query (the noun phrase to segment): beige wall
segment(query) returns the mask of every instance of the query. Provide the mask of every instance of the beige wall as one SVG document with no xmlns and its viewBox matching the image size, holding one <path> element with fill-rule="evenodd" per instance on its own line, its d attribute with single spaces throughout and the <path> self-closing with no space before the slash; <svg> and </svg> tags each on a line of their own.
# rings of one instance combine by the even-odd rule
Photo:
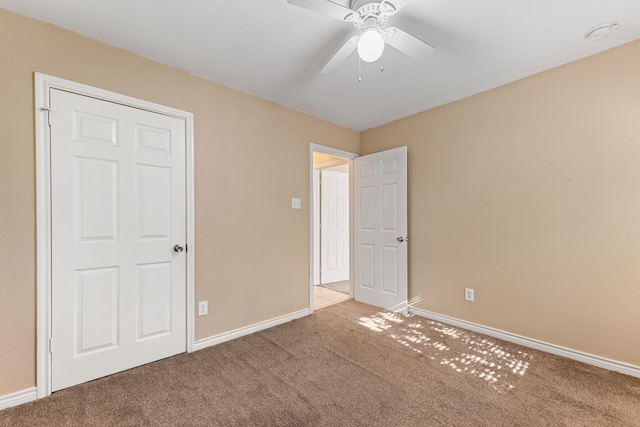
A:
<svg viewBox="0 0 640 427">
<path fill-rule="evenodd" d="M 410 293 L 415 307 L 639 366 L 640 276 L 640 42 L 635 42 L 415 116 L 361 133 L 361 154 L 365 154 L 404 145 L 408 146 L 410 207 Z M 463 287 L 475 288 L 475 303 L 463 300 Z"/>
<path fill-rule="evenodd" d="M 196 337 L 200 339 L 304 309 L 308 306 L 308 211 L 309 141 L 352 152 L 359 152 L 359 134 L 351 131 L 193 76 L 186 72 L 162 65 L 50 25 L 0 10 L 0 79 L 2 87 L 0 103 L 0 396 L 35 386 L 35 181 L 33 73 L 40 72 L 193 112 L 195 117 L 196 187 L 196 300 L 209 300 L 209 316 L 196 318 Z M 291 210 L 291 196 L 303 199 L 303 210 Z"/>
</svg>

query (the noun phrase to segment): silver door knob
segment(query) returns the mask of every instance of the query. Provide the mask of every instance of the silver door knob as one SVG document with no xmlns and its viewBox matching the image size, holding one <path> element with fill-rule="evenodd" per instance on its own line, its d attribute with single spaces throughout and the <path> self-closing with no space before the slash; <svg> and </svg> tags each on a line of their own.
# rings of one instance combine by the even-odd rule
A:
<svg viewBox="0 0 640 427">
<path fill-rule="evenodd" d="M 396 240 L 401 243 L 405 241 L 405 238 L 401 236 L 399 238 L 398 236 Z"/>
<path fill-rule="evenodd" d="M 182 245 L 178 244 L 176 244 L 173 248 L 174 251 L 179 253 L 184 251 L 184 247 Z"/>
</svg>

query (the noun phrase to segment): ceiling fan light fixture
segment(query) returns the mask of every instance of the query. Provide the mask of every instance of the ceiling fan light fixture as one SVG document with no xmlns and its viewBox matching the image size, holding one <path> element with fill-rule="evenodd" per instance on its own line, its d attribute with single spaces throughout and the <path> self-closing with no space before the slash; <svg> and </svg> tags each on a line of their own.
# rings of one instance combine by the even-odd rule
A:
<svg viewBox="0 0 640 427">
<path fill-rule="evenodd" d="M 379 32 L 377 28 L 366 28 L 363 32 L 358 42 L 358 54 L 363 61 L 368 62 L 375 62 L 381 57 L 384 50 L 385 42 L 383 35 Z"/>
<path fill-rule="evenodd" d="M 410 0 L 286 0 L 291 4 L 336 18 L 352 25 L 358 32 L 351 35 L 336 52 L 321 70 L 324 74 L 335 72 L 352 54 L 356 49 L 358 53 L 360 70 L 362 61 L 372 63 L 381 60 L 387 43 L 396 50 L 418 61 L 423 61 L 436 49 L 426 42 L 406 32 L 399 28 L 386 26 L 388 19 L 396 14 Z M 382 63 L 379 70 L 383 70 Z"/>
</svg>

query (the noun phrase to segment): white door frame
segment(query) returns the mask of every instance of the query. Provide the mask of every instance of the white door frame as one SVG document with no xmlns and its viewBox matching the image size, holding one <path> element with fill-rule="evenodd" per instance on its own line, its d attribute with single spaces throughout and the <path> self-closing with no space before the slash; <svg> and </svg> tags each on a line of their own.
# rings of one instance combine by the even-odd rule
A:
<svg viewBox="0 0 640 427">
<path fill-rule="evenodd" d="M 315 241 L 316 237 L 314 231 L 314 212 L 315 208 L 314 193 L 314 153 L 317 152 L 345 158 L 351 160 L 355 159 L 358 155 L 353 153 L 320 145 L 314 143 L 310 143 L 309 172 L 309 257 L 309 314 L 314 313 L 314 301 L 313 297 L 315 270 Z M 353 259 L 353 246 L 352 241 L 353 231 L 350 224 L 350 259 Z M 353 276 L 350 271 L 350 289 L 353 289 Z M 350 195 L 349 193 L 350 205 L 353 199 L 351 185 L 350 183 Z M 352 210 L 350 207 L 350 223 L 353 216 Z M 350 263 L 350 270 L 353 268 Z"/>
<path fill-rule="evenodd" d="M 58 89 L 115 103 L 178 118 L 185 120 L 186 136 L 186 242 L 188 250 L 186 257 L 186 298 L 187 352 L 194 352 L 195 250 L 194 178 L 194 149 L 193 114 L 188 112 L 62 79 L 35 72 L 35 86 L 36 186 L 36 225 L 37 261 L 36 265 L 37 297 L 37 341 L 36 369 L 37 379 L 37 397 L 42 398 L 51 395 L 51 355 L 49 347 L 51 335 L 51 231 L 51 196 L 50 183 L 51 179 L 50 160 L 49 95 L 51 89 Z"/>
</svg>

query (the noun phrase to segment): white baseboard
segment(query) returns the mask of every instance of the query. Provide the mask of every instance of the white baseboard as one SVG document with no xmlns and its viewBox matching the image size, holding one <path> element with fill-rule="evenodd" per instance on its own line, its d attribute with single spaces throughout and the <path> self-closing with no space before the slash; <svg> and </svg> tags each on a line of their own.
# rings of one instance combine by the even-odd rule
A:
<svg viewBox="0 0 640 427">
<path fill-rule="evenodd" d="M 299 311 L 248 326 L 200 340 L 196 341 L 193 349 L 196 351 L 247 335 L 266 329 L 303 317 L 309 315 L 310 311 L 307 309 Z"/>
<path fill-rule="evenodd" d="M 485 326 L 415 308 L 409 307 L 409 312 L 416 315 L 472 331 L 510 342 L 546 352 L 592 365 L 609 370 L 640 378 L 640 367 L 590 354 L 544 342 Z"/>
<path fill-rule="evenodd" d="M 37 399 L 37 390 L 36 386 L 31 388 L 9 394 L 8 395 L 0 396 L 0 410 L 15 406 L 25 403 L 33 401 Z"/>
</svg>

